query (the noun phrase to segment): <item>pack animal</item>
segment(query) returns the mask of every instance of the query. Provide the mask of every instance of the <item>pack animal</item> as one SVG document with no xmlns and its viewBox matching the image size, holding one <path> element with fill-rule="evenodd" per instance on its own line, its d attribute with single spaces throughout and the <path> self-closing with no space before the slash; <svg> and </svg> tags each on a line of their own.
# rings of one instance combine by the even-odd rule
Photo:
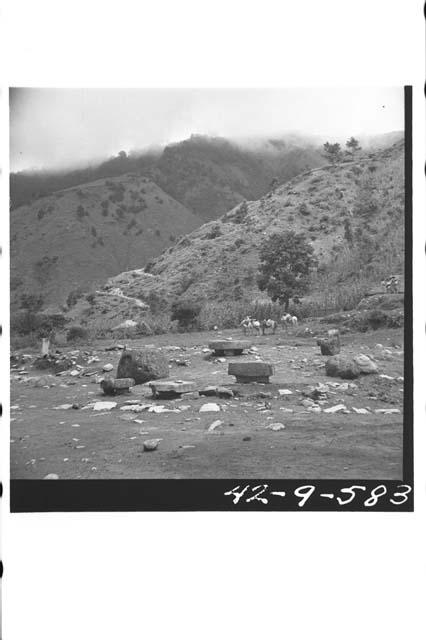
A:
<svg viewBox="0 0 426 640">
<path fill-rule="evenodd" d="M 268 320 L 263 320 L 261 324 L 262 335 L 265 335 L 265 333 L 267 329 L 271 329 L 273 335 L 274 334 L 275 334 L 277 326 L 277 322 L 275 320 L 271 319 L 266 319 Z"/>
<path fill-rule="evenodd" d="M 287 313 L 288 314 L 284 314 L 281 318 L 281 323 L 284 328 L 287 328 L 293 326 L 293 327 L 297 326 L 298 322 L 298 320 L 296 316 L 292 316 L 291 314 Z"/>
</svg>

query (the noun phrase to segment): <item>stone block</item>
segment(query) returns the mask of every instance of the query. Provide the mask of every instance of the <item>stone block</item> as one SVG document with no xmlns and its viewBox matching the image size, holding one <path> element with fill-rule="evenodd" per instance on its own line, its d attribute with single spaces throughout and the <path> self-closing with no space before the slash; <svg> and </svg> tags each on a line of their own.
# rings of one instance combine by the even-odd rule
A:
<svg viewBox="0 0 426 640">
<path fill-rule="evenodd" d="M 101 381 L 100 385 L 106 396 L 107 395 L 113 395 L 125 393 L 129 391 L 130 387 L 134 386 L 135 382 L 133 378 L 116 378 L 118 379 L 110 378 L 106 378 Z"/>
<path fill-rule="evenodd" d="M 151 389 L 154 397 L 163 398 L 171 398 L 182 395 L 181 394 L 194 392 L 198 389 L 196 383 L 192 381 L 174 380 L 158 380 L 149 383 L 148 385 Z"/>
<path fill-rule="evenodd" d="M 253 361 L 249 362 L 244 362 L 236 363 L 238 362 L 229 363 L 228 370 L 228 375 L 232 375 L 236 377 L 237 383 L 245 383 L 256 382 L 269 383 L 269 377 L 274 374 L 274 369 L 272 364 L 261 361 Z"/>
<path fill-rule="evenodd" d="M 209 348 L 214 351 L 216 356 L 231 355 L 241 355 L 243 351 L 249 349 L 251 345 L 250 341 L 244 340 L 214 340 L 209 343 Z"/>
</svg>

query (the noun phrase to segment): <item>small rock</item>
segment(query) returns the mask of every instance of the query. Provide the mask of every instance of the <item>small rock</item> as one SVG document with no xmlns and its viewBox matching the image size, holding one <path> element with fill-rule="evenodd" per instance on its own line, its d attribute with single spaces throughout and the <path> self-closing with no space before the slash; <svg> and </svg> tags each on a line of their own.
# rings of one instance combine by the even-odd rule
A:
<svg viewBox="0 0 426 640">
<path fill-rule="evenodd" d="M 285 425 L 281 423 L 274 423 L 267 425 L 265 428 L 269 430 L 278 431 L 285 429 Z"/>
<path fill-rule="evenodd" d="M 212 431 L 223 424 L 223 421 L 220 420 L 216 420 L 209 426 L 208 431 L 210 432 Z"/>
<path fill-rule="evenodd" d="M 279 389 L 278 392 L 280 396 L 290 395 L 294 393 L 291 390 L 287 389 Z"/>
<path fill-rule="evenodd" d="M 108 363 L 103 366 L 103 371 L 108 372 L 113 370 L 113 365 L 109 363 Z"/>
<path fill-rule="evenodd" d="M 67 410 L 73 408 L 73 404 L 64 404 L 62 405 L 60 405 L 53 408 L 56 410 Z"/>
<path fill-rule="evenodd" d="M 49 480 L 59 480 L 59 476 L 58 475 L 53 473 L 49 473 L 42 479 Z"/>
<path fill-rule="evenodd" d="M 380 414 L 399 414 L 401 413 L 400 409 L 395 408 L 391 408 L 389 409 L 377 409 L 376 408 L 375 413 Z"/>
<path fill-rule="evenodd" d="M 367 414 L 371 413 L 366 409 L 364 408 L 360 408 L 352 407 L 353 411 L 358 414 Z"/>
<path fill-rule="evenodd" d="M 110 410 L 116 407 L 117 406 L 117 402 L 107 401 L 99 401 L 94 404 L 93 409 L 93 410 L 98 411 L 106 410 Z"/>
<path fill-rule="evenodd" d="M 150 408 L 152 405 L 145 404 L 139 405 L 141 404 L 134 404 L 132 405 L 127 405 L 120 407 L 121 412 L 122 411 L 129 411 L 138 413 Z"/>
<path fill-rule="evenodd" d="M 169 409 L 167 408 L 163 405 L 154 405 L 149 408 L 148 411 L 149 412 L 158 414 L 163 413 L 172 413 L 170 412 L 176 413 L 180 413 L 180 409 Z"/>
<path fill-rule="evenodd" d="M 243 438 L 243 441 L 251 441 L 252 438 L 249 436 L 247 436 Z"/>
<path fill-rule="evenodd" d="M 321 413 L 322 409 L 317 405 L 313 406 L 308 407 L 307 411 L 314 413 Z"/>
<path fill-rule="evenodd" d="M 152 451 L 156 450 L 161 439 L 151 439 L 143 442 L 143 447 L 144 451 Z"/>
<path fill-rule="evenodd" d="M 324 409 L 324 413 L 332 413 L 332 414 L 343 411 L 347 410 L 347 408 L 344 404 L 340 404 L 332 407 L 330 407 L 326 409 Z"/>
<path fill-rule="evenodd" d="M 354 361 L 358 366 L 362 374 L 372 374 L 378 372 L 378 367 L 376 363 L 367 356 L 363 354 L 354 357 Z"/>
<path fill-rule="evenodd" d="M 202 412 L 219 412 L 220 410 L 220 408 L 218 404 L 214 403 L 208 403 L 203 405 L 202 405 L 200 409 L 199 410 L 200 414 Z"/>
</svg>

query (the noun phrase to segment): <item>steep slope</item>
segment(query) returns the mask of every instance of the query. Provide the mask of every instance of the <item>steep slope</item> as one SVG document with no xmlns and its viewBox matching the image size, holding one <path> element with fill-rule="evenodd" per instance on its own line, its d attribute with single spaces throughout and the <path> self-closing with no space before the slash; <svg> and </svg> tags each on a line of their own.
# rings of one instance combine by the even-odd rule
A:
<svg viewBox="0 0 426 640">
<path fill-rule="evenodd" d="M 125 175 L 113 179 L 97 181 L 61 191 L 14 210 L 11 214 L 11 292 L 12 308 L 18 306 L 22 293 L 42 294 L 45 304 L 63 303 L 71 291 L 77 289 L 90 290 L 113 274 L 139 266 L 156 256 L 175 241 L 175 236 L 186 233 L 199 226 L 201 221 L 182 205 L 166 194 L 151 180 L 136 175 Z"/>
<path fill-rule="evenodd" d="M 259 246 L 268 235 L 290 229 L 305 234 L 312 244 L 320 264 L 313 288 L 323 295 L 325 287 L 337 290 L 345 284 L 357 283 L 363 286 L 376 282 L 390 273 L 403 273 L 404 255 L 404 144 L 399 142 L 386 149 L 371 153 L 362 152 L 354 160 L 326 166 L 300 175 L 258 200 L 234 208 L 215 222 L 209 222 L 181 239 L 145 268 L 121 274 L 110 279 L 105 286 L 106 290 L 118 286 L 128 295 L 147 300 L 153 296 L 170 302 L 183 296 L 220 304 L 224 300 L 264 298 L 255 285 L 259 258 Z"/>
<path fill-rule="evenodd" d="M 283 182 L 307 169 L 325 164 L 319 149 L 305 142 L 303 147 L 284 140 L 270 141 L 259 141 L 257 146 L 250 149 L 224 139 L 193 135 L 187 140 L 166 147 L 151 174 L 154 180 L 167 192 L 204 220 L 215 219 L 233 207 L 243 199 L 257 199 L 267 192 L 272 179 L 277 176 L 279 182 Z"/>
<path fill-rule="evenodd" d="M 243 199 L 257 199 L 268 191 L 272 178 L 277 177 L 281 183 L 308 168 L 323 165 L 324 161 L 316 141 L 291 135 L 278 140 L 257 140 L 249 146 L 219 138 L 194 135 L 187 140 L 148 152 L 120 153 L 115 157 L 96 166 L 62 172 L 21 172 L 10 175 L 11 209 L 30 203 L 38 198 L 51 195 L 56 191 L 104 178 L 118 177 L 130 172 L 149 177 L 165 191 L 204 221 L 219 217 Z"/>
</svg>

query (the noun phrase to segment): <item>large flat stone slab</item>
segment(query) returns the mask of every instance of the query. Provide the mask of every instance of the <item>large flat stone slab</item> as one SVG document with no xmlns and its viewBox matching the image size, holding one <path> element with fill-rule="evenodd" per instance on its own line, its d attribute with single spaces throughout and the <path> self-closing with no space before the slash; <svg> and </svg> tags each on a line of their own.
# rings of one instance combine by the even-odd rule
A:
<svg viewBox="0 0 426 640">
<path fill-rule="evenodd" d="M 250 341 L 246 340 L 214 340 L 209 343 L 208 347 L 216 353 L 214 354 L 220 356 L 225 355 L 241 355 L 245 349 L 249 349 L 252 345 Z"/>
<path fill-rule="evenodd" d="M 245 383 L 256 382 L 269 383 L 269 377 L 274 374 L 274 366 L 270 363 L 259 361 L 253 361 L 249 362 L 238 362 L 229 363 L 228 370 L 228 375 L 232 375 L 236 377 L 237 383 Z"/>
<path fill-rule="evenodd" d="M 197 387 L 196 383 L 192 381 L 174 380 L 156 380 L 148 384 L 152 391 L 154 397 L 163 398 L 180 396 L 182 394 L 196 391 Z"/>
</svg>

